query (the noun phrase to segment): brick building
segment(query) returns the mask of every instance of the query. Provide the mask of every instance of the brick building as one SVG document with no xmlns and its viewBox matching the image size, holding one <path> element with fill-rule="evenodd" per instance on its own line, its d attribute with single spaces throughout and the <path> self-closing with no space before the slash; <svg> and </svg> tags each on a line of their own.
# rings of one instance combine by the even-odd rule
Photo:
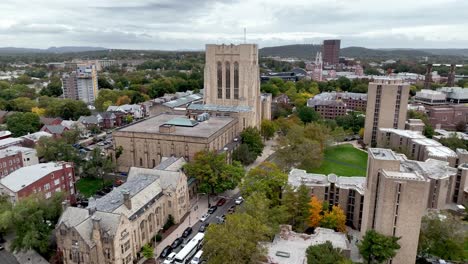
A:
<svg viewBox="0 0 468 264">
<path fill-rule="evenodd" d="M 336 65 L 340 62 L 339 61 L 340 46 L 341 40 L 324 40 L 323 42 L 322 49 L 323 61 L 325 65 Z"/>
<path fill-rule="evenodd" d="M 338 92 L 325 92 L 315 96 L 307 100 L 307 106 L 312 108 L 321 115 L 321 117 L 328 119 L 333 119 L 337 117 L 346 115 L 348 111 L 364 111 L 367 106 L 367 94 L 358 93 Z"/>
<path fill-rule="evenodd" d="M 64 192 L 68 194 L 68 199 L 74 202 L 74 196 L 76 192 L 75 187 L 75 174 L 73 164 L 65 162 L 50 162 L 48 163 L 41 163 L 18 169 L 0 180 L 0 194 L 6 195 L 10 198 L 11 202 L 15 203 L 22 198 L 28 197 L 33 194 L 43 195 L 47 199 L 51 197 L 53 193 L 60 192 Z"/>
<path fill-rule="evenodd" d="M 13 146 L 0 150 L 0 178 L 3 178 L 12 172 L 20 168 L 27 166 L 33 165 L 39 163 L 36 150 L 35 149 L 15 146 Z"/>
<path fill-rule="evenodd" d="M 468 106 L 464 105 L 445 105 L 443 106 L 435 106 L 426 108 L 429 119 L 429 121 L 434 128 L 438 129 L 455 130 L 457 124 L 462 123 L 468 123 Z"/>
</svg>

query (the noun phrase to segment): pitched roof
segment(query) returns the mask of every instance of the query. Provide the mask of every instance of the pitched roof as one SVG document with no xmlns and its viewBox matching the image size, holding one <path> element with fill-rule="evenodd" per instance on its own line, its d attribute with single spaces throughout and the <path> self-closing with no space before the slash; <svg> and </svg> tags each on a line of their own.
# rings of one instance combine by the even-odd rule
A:
<svg viewBox="0 0 468 264">
<path fill-rule="evenodd" d="M 40 122 L 45 125 L 51 125 L 59 123 L 61 123 L 62 119 L 58 117 L 40 117 Z"/>
<path fill-rule="evenodd" d="M 99 124 L 100 122 L 98 117 L 96 116 L 79 116 L 81 117 L 77 120 L 80 122 L 84 124 Z"/>
<path fill-rule="evenodd" d="M 44 127 L 40 130 L 44 131 L 46 130 L 53 134 L 57 134 L 61 135 L 67 128 L 65 126 L 59 125 L 44 125 Z"/>
</svg>

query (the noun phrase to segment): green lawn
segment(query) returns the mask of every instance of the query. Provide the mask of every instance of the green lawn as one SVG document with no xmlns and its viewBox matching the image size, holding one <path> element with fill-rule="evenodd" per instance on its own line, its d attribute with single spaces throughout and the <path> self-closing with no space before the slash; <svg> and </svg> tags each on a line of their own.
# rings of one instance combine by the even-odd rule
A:
<svg viewBox="0 0 468 264">
<path fill-rule="evenodd" d="M 339 176 L 366 176 L 367 160 L 367 153 L 363 151 L 359 150 L 355 148 L 350 144 L 343 144 L 332 147 L 326 148 L 324 155 L 324 159 L 321 166 L 318 168 L 307 170 L 308 172 L 322 174 L 328 174 L 333 173 Z"/>
<path fill-rule="evenodd" d="M 103 187 L 103 183 L 101 179 L 91 178 L 82 178 L 76 182 L 76 187 L 79 192 L 85 197 L 89 197 L 93 195 L 99 190 Z M 104 186 L 112 185 L 112 181 L 107 180 L 104 182 Z"/>
</svg>

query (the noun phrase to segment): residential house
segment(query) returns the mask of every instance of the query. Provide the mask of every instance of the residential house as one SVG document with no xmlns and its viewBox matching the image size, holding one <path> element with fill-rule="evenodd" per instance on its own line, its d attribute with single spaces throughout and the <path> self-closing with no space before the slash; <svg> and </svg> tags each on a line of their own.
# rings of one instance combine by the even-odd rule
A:
<svg viewBox="0 0 468 264">
<path fill-rule="evenodd" d="M 41 129 L 40 131 L 48 132 L 48 133 L 52 134 L 54 138 L 60 138 L 62 137 L 64 132 L 70 129 L 60 124 L 58 125 L 44 125 Z"/>
<path fill-rule="evenodd" d="M 99 127 L 99 128 L 103 126 L 103 121 L 101 116 L 97 115 L 96 116 L 90 115 L 92 116 L 81 116 L 78 120 L 78 122 L 82 123 L 87 129 L 90 129 L 94 127 Z"/>
</svg>

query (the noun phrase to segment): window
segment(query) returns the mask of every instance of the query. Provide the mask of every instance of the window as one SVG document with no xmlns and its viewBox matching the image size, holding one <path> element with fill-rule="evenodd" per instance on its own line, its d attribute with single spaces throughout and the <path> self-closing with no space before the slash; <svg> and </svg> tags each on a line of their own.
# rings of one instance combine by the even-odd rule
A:
<svg viewBox="0 0 468 264">
<path fill-rule="evenodd" d="M 46 200 L 47 199 L 51 197 L 51 192 L 47 192 L 45 195 Z"/>
<path fill-rule="evenodd" d="M 55 189 L 55 192 L 60 192 L 61 190 L 61 188 L 59 187 Z"/>
<path fill-rule="evenodd" d="M 172 202 L 170 201 L 168 201 L 168 207 L 171 208 L 172 206 Z"/>
<path fill-rule="evenodd" d="M 234 99 L 239 99 L 239 66 L 238 62 L 235 62 L 234 65 Z"/>
<path fill-rule="evenodd" d="M 157 166 L 156 165 L 155 159 L 152 159 L 152 161 L 153 167 L 152 165 L 153 168 Z"/>
<path fill-rule="evenodd" d="M 50 184 L 48 183 L 44 185 L 44 190 L 46 191 L 50 189 Z"/>
<path fill-rule="evenodd" d="M 54 181 L 54 185 L 59 185 L 60 183 L 60 179 L 55 179 Z"/>
<path fill-rule="evenodd" d="M 231 82 L 230 73 L 230 63 L 226 61 L 225 70 L 226 86 L 225 84 L 226 90 L 225 97 L 226 99 L 230 99 L 230 87 L 231 89 L 230 80 Z"/>
<path fill-rule="evenodd" d="M 139 161 L 141 167 L 142 165 L 143 167 L 143 161 L 141 157 Z"/>
<path fill-rule="evenodd" d="M 222 64 L 223 63 L 219 62 L 217 64 L 217 89 L 218 87 L 217 92 L 218 93 L 217 95 L 218 99 L 221 99 L 222 97 Z"/>
</svg>

